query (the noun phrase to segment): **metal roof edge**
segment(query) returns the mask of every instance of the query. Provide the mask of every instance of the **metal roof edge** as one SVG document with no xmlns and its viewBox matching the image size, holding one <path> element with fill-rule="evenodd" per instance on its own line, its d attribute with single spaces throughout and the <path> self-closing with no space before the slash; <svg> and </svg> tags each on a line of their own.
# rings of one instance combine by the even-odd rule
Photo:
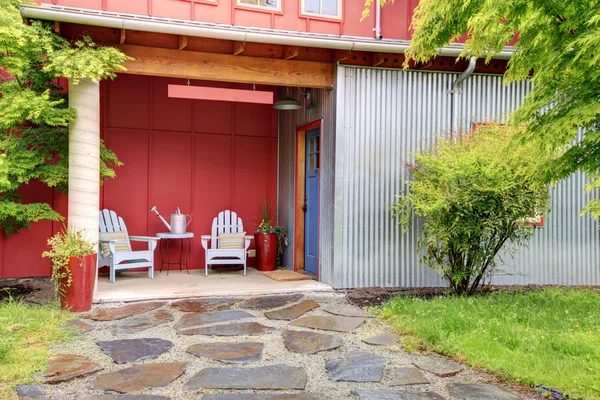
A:
<svg viewBox="0 0 600 400">
<path fill-rule="evenodd" d="M 81 8 L 59 6 L 47 4 L 37 6 L 21 4 L 20 8 L 22 17 L 113 28 L 218 39 L 284 45 L 324 48 L 337 50 L 382 52 L 393 53 L 404 53 L 410 44 L 410 40 L 380 39 L 339 35 L 324 34 L 238 26 L 149 16 Z M 459 56 L 464 48 L 462 43 L 454 43 L 438 50 L 441 56 Z M 494 55 L 493 59 L 509 59 L 514 51 L 513 47 L 507 46 L 501 52 Z"/>
</svg>

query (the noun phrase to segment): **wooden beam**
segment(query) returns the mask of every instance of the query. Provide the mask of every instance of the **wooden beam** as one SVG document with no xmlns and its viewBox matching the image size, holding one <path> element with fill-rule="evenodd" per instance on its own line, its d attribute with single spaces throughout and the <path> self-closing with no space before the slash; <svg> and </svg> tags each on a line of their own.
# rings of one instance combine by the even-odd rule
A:
<svg viewBox="0 0 600 400">
<path fill-rule="evenodd" d="M 178 36 L 178 50 L 183 50 L 187 45 L 187 36 L 180 36 L 182 35 Z"/>
<path fill-rule="evenodd" d="M 376 67 L 388 61 L 386 56 L 384 54 L 380 53 L 374 53 L 372 56 L 372 66 L 375 67 Z"/>
<path fill-rule="evenodd" d="M 60 23 L 59 21 L 55 21 L 54 28 L 54 30 L 55 34 L 60 35 Z"/>
<path fill-rule="evenodd" d="M 284 59 L 287 60 L 292 59 L 297 57 L 299 53 L 299 50 L 297 46 L 284 46 Z"/>
<path fill-rule="evenodd" d="M 129 45 L 112 45 L 134 59 L 124 63 L 127 69 L 124 73 L 142 75 L 196 79 L 218 81 L 285 86 L 327 88 L 333 84 L 333 65 L 328 63 L 294 60 L 287 60 L 241 56 L 235 56 L 227 54 L 208 53 L 189 51 L 182 52 L 177 50 Z"/>
<path fill-rule="evenodd" d="M 233 55 L 236 56 L 243 53 L 245 49 L 246 42 L 234 41 L 233 44 Z"/>
<path fill-rule="evenodd" d="M 120 43 L 122 46 L 125 42 L 126 38 L 126 30 L 122 28 L 121 30 L 120 39 Z"/>
<path fill-rule="evenodd" d="M 335 50 L 333 53 L 332 58 L 332 62 L 335 62 L 347 60 L 350 54 L 350 51 L 340 50 Z"/>
</svg>

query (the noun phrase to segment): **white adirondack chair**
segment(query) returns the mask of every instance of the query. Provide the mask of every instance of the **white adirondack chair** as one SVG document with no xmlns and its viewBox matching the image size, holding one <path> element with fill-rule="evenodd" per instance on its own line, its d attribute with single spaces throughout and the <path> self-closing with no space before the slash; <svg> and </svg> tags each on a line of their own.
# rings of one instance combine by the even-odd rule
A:
<svg viewBox="0 0 600 400">
<path fill-rule="evenodd" d="M 212 226 L 211 235 L 201 235 L 202 246 L 205 251 L 205 276 L 208 276 L 208 266 L 212 264 L 242 264 L 244 267 L 244 276 L 246 276 L 246 267 L 247 251 L 254 236 L 244 235 L 244 248 L 236 249 L 219 249 L 218 242 L 219 233 L 239 233 L 244 232 L 242 220 L 234 211 L 226 210 L 221 212 L 214 218 Z M 207 247 L 210 240 L 210 248 Z"/>
<path fill-rule="evenodd" d="M 115 275 L 117 270 L 148 267 L 148 278 L 154 278 L 154 251 L 160 238 L 155 237 L 137 236 L 129 236 L 123 219 L 111 210 L 104 209 L 99 212 L 100 222 L 100 236 L 98 254 L 98 267 L 107 266 L 110 268 L 109 279 L 111 283 L 115 283 Z M 142 241 L 148 243 L 148 249 L 140 251 L 132 251 L 130 241 Z M 119 232 L 124 232 L 124 236 L 122 240 L 114 239 L 103 239 L 102 234 L 118 233 Z M 103 244 L 108 244 L 109 250 L 108 254 L 103 253 Z"/>
</svg>

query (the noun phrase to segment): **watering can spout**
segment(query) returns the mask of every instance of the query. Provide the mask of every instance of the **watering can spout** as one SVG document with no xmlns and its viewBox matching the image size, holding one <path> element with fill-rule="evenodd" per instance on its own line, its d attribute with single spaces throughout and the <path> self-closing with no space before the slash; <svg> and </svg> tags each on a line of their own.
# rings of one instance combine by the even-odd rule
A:
<svg viewBox="0 0 600 400">
<path fill-rule="evenodd" d="M 168 229 L 170 232 L 171 228 L 171 227 L 166 221 L 159 213 L 157 210 L 156 206 L 153 206 L 150 210 L 150 212 L 155 212 L 160 219 L 163 223 Z"/>
</svg>

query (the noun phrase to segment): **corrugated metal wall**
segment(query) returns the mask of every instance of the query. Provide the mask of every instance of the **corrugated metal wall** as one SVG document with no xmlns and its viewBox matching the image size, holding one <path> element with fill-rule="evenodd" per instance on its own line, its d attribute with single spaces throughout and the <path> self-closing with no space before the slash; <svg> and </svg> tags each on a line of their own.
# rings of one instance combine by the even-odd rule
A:
<svg viewBox="0 0 600 400">
<path fill-rule="evenodd" d="M 336 134 L 334 237 L 334 287 L 356 287 L 379 286 L 407 287 L 443 285 L 442 280 L 433 272 L 419 264 L 417 250 L 418 221 L 414 222 L 407 234 L 402 234 L 395 221 L 390 219 L 390 208 L 397 194 L 405 189 L 404 180 L 409 177 L 403 164 L 412 153 L 424 147 L 436 134 L 454 127 L 469 127 L 472 123 L 502 118 L 508 111 L 517 107 L 530 88 L 527 82 L 504 86 L 500 76 L 473 75 L 465 81 L 460 94 L 455 94 L 455 105 L 451 106 L 451 96 L 447 91 L 458 74 L 340 67 L 336 89 L 338 122 Z M 590 196 L 583 193 L 585 177 L 579 174 L 557 185 L 553 191 L 552 208 L 545 227 L 538 230 L 527 249 L 521 249 L 516 259 L 506 258 L 505 274 L 498 274 L 494 280 L 501 284 L 525 283 L 600 284 L 600 237 L 597 224 L 587 217 L 579 217 L 578 213 Z"/>
<path fill-rule="evenodd" d="M 332 285 L 333 255 L 333 210 L 331 206 L 333 200 L 335 128 L 334 110 L 335 92 L 319 89 L 312 89 L 313 105 L 294 111 L 279 111 L 279 118 L 279 212 L 278 216 L 279 224 L 287 229 L 289 239 L 289 243 L 284 255 L 284 266 L 289 269 L 293 269 L 294 229 L 294 196 L 296 153 L 296 128 L 322 118 L 321 144 L 320 193 L 320 255 L 321 281 Z M 302 102 L 303 98 L 296 89 L 292 88 L 291 95 Z"/>
</svg>

